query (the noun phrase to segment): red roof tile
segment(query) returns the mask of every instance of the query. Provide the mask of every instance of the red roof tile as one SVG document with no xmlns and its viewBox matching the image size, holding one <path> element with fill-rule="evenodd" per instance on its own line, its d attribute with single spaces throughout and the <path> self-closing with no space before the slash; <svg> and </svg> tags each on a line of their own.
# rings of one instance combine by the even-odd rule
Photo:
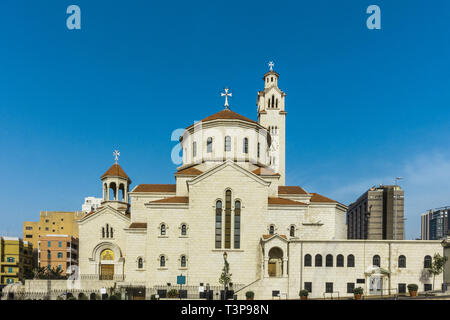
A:
<svg viewBox="0 0 450 320">
<path fill-rule="evenodd" d="M 268 239 L 276 235 L 266 234 L 264 235 L 263 236 L 264 239 Z M 278 235 L 285 239 L 287 239 L 286 235 Z"/>
<path fill-rule="evenodd" d="M 225 109 L 205 118 L 200 122 L 206 122 L 214 120 L 223 119 L 231 119 L 240 120 L 257 124 L 257 122 L 241 115 L 228 109 Z M 187 129 L 193 126 L 193 125 L 190 126 L 186 128 Z"/>
<path fill-rule="evenodd" d="M 185 203 L 189 203 L 189 197 L 168 197 L 170 198 L 159 199 L 161 200 L 150 201 L 150 203 Z"/>
<path fill-rule="evenodd" d="M 203 172 L 193 167 L 189 167 L 191 168 L 184 169 L 179 171 L 174 174 L 176 175 L 189 175 L 196 176 L 202 174 Z"/>
<path fill-rule="evenodd" d="M 126 174 L 119 164 L 115 163 L 101 176 L 101 180 L 102 179 L 107 176 L 117 176 L 125 178 L 129 180 L 131 179 L 126 175 Z"/>
<path fill-rule="evenodd" d="M 147 223 L 143 223 L 135 222 L 133 223 L 128 227 L 133 229 L 137 228 L 136 229 L 138 228 L 145 229 L 147 228 Z"/>
<path fill-rule="evenodd" d="M 311 196 L 310 202 L 323 202 L 328 203 L 333 202 L 331 203 L 335 203 L 338 201 L 333 200 L 322 195 L 316 193 L 312 193 L 312 198 Z"/>
<path fill-rule="evenodd" d="M 307 192 L 302 188 L 298 186 L 279 186 L 278 189 L 278 194 L 307 194 Z"/>
<path fill-rule="evenodd" d="M 174 184 L 140 184 L 132 191 L 135 192 L 146 192 L 165 193 L 175 193 L 176 191 L 176 185 Z"/>
<path fill-rule="evenodd" d="M 305 205 L 307 204 L 298 201 L 294 201 L 289 199 L 280 198 L 270 197 L 268 199 L 268 204 L 271 205 Z"/>
<path fill-rule="evenodd" d="M 259 168 L 256 169 L 252 171 L 254 174 L 261 175 L 273 175 L 280 176 L 280 174 L 273 171 L 272 169 L 259 167 Z"/>
</svg>

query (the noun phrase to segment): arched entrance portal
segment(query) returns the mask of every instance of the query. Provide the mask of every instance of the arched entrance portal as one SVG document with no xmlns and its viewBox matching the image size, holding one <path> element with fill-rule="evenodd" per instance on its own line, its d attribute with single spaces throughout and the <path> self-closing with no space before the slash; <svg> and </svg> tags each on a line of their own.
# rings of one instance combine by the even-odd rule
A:
<svg viewBox="0 0 450 320">
<path fill-rule="evenodd" d="M 268 271 L 269 277 L 281 277 L 283 274 L 283 251 L 278 247 L 272 247 L 269 252 Z"/>
<path fill-rule="evenodd" d="M 111 249 L 106 249 L 101 252 L 100 257 L 100 280 L 113 280 L 114 276 L 114 253 Z"/>
</svg>

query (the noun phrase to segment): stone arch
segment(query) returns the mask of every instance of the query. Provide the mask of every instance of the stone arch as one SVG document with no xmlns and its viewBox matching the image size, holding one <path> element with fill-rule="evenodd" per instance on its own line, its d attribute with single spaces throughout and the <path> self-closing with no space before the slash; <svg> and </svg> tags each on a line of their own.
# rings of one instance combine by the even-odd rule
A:
<svg viewBox="0 0 450 320">
<path fill-rule="evenodd" d="M 113 201 L 117 200 L 117 187 L 115 182 L 111 182 L 109 185 L 109 192 L 108 190 L 109 198 L 107 200 L 111 201 L 115 200 Z"/>
<path fill-rule="evenodd" d="M 123 275 L 123 271 L 124 259 L 120 247 L 115 244 L 111 242 L 100 242 L 92 251 L 90 261 L 94 263 L 96 267 L 96 275 L 99 276 L 99 279 L 112 280 L 117 275 Z M 103 253 L 103 259 L 101 258 Z M 109 250 L 111 252 L 106 252 Z"/>
</svg>

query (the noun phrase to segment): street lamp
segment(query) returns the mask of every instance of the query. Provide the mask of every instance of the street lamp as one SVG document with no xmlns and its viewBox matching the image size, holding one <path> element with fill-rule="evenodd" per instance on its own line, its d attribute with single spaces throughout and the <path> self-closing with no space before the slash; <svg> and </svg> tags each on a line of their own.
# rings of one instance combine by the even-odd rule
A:
<svg viewBox="0 0 450 320">
<path fill-rule="evenodd" d="M 396 177 L 395 179 L 394 198 L 394 230 L 393 239 L 396 240 L 397 238 L 397 191 L 398 181 L 404 179 L 401 177 Z"/>
<path fill-rule="evenodd" d="M 227 252 L 225 252 L 223 253 L 224 263 L 224 300 L 226 300 L 227 296 L 227 275 L 228 271 L 227 264 Z"/>
</svg>

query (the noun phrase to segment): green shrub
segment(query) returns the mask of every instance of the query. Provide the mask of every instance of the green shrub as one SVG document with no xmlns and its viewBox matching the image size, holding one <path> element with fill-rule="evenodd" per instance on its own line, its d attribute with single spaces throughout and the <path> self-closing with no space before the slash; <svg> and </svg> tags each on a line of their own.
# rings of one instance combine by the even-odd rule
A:
<svg viewBox="0 0 450 320">
<path fill-rule="evenodd" d="M 109 300 L 121 300 L 121 294 L 119 293 L 116 293 L 112 294 L 109 298 Z"/>
<path fill-rule="evenodd" d="M 153 294 L 150 296 L 150 300 L 157 300 L 156 296 L 157 295 Z"/>
<path fill-rule="evenodd" d="M 73 296 L 70 296 L 66 299 L 69 300 L 77 300 L 77 298 Z"/>
<path fill-rule="evenodd" d="M 253 299 L 255 294 L 254 293 L 253 291 L 247 291 L 245 294 L 245 295 L 247 299 Z"/>
<path fill-rule="evenodd" d="M 177 298 L 178 296 L 178 291 L 176 289 L 172 289 L 168 291 L 167 296 L 169 298 Z"/>
<path fill-rule="evenodd" d="M 414 291 L 416 291 L 417 293 L 418 289 L 418 285 L 416 284 L 408 284 L 407 287 L 409 292 Z"/>
<path fill-rule="evenodd" d="M 353 289 L 353 293 L 356 295 L 362 295 L 363 293 L 363 289 L 362 287 L 358 287 Z"/>
<path fill-rule="evenodd" d="M 78 299 L 81 300 L 88 300 L 88 297 L 83 293 L 80 294 Z"/>
<path fill-rule="evenodd" d="M 304 290 L 300 290 L 299 295 L 300 297 L 304 296 L 302 297 L 307 297 L 309 294 L 308 290 L 302 289 Z"/>
</svg>

